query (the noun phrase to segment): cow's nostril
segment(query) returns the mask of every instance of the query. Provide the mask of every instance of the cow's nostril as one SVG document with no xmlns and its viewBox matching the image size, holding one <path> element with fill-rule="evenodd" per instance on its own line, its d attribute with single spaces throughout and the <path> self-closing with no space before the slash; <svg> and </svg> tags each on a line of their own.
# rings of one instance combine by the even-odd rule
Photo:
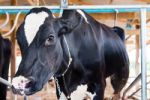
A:
<svg viewBox="0 0 150 100">
<path fill-rule="evenodd" d="M 30 88 L 33 84 L 34 86 L 35 80 L 35 78 L 33 77 L 28 77 L 29 81 L 26 85 L 25 88 Z"/>
<path fill-rule="evenodd" d="M 27 83 L 25 87 L 26 88 L 30 88 L 33 84 L 34 86 L 35 81 L 31 81 Z"/>
</svg>

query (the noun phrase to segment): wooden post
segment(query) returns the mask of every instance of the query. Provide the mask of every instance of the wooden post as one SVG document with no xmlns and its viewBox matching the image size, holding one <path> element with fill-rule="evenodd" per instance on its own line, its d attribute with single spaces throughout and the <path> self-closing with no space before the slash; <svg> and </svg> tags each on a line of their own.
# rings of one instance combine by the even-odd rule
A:
<svg viewBox="0 0 150 100">
<path fill-rule="evenodd" d="M 138 75 L 140 73 L 140 69 L 139 60 L 138 62 L 139 58 L 140 50 L 139 52 L 140 46 L 140 39 L 139 34 L 136 34 L 135 39 L 135 47 L 136 45 L 135 49 L 136 47 L 136 52 L 135 65 L 135 72 L 136 70 L 135 75 Z M 140 25 L 136 25 L 136 30 L 139 31 L 140 27 Z"/>
<path fill-rule="evenodd" d="M 139 75 L 140 71 L 140 67 L 139 64 L 140 66 L 139 61 L 139 55 L 140 51 L 139 50 L 140 46 L 139 41 L 140 43 L 139 39 L 139 35 L 136 35 L 135 37 L 136 43 L 135 41 L 136 51 L 135 62 L 135 77 L 138 77 L 136 75 Z M 136 90 L 139 88 L 140 84 L 138 83 L 135 88 L 136 88 Z"/>
<path fill-rule="evenodd" d="M 138 75 L 140 73 L 139 68 L 139 61 L 138 63 L 139 57 L 139 51 L 140 53 L 139 48 L 140 48 L 139 41 L 139 35 L 137 34 L 135 38 L 137 39 L 135 39 L 136 41 L 136 56 L 135 60 L 136 58 L 135 63 L 135 72 L 136 70 L 135 74 Z"/>
<path fill-rule="evenodd" d="M 16 39 L 15 36 L 16 30 L 16 28 L 11 35 L 10 39 L 11 39 L 12 46 L 11 51 L 12 51 L 11 62 L 11 80 L 12 78 L 15 74 L 16 70 L 16 48 L 15 50 L 16 46 L 16 41 L 15 43 Z M 11 20 L 11 26 L 13 26 L 14 22 L 14 20 Z"/>
<path fill-rule="evenodd" d="M 11 74 L 10 73 L 11 77 L 11 81 L 14 76 L 16 71 L 16 41 L 15 43 L 16 39 L 16 28 L 15 28 L 10 37 L 12 45 L 11 52 L 12 52 L 11 61 L 11 66 L 10 70 Z M 13 7 L 15 5 L 16 7 L 17 3 L 17 0 L 10 0 L 10 3 Z M 17 100 L 15 94 L 14 96 L 12 92 L 11 94 L 11 98 L 14 100 Z M 10 23 L 11 24 L 11 28 L 12 27 L 14 23 L 14 19 L 12 19 Z M 12 15 L 11 16 L 12 18 Z"/>
<path fill-rule="evenodd" d="M 10 4 L 13 6 L 16 6 L 17 4 L 17 0 L 10 0 Z"/>
</svg>

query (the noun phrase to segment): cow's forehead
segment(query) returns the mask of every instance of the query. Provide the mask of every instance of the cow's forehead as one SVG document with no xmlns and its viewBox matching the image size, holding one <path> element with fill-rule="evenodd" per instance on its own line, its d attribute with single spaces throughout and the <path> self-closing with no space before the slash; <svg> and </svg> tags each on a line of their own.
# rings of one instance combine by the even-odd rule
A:
<svg viewBox="0 0 150 100">
<path fill-rule="evenodd" d="M 41 25 L 43 25 L 46 18 L 49 16 L 47 12 L 41 11 L 43 12 L 35 13 L 30 13 L 30 14 L 26 16 L 24 26 L 25 34 L 28 44 L 29 46 L 30 44 L 33 40 L 37 33 Z"/>
</svg>

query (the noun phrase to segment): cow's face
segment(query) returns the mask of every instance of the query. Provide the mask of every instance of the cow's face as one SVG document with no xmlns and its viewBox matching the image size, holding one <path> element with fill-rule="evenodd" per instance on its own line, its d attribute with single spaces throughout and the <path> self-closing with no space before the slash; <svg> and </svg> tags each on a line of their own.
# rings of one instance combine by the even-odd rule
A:
<svg viewBox="0 0 150 100">
<path fill-rule="evenodd" d="M 59 70 L 59 66 L 62 60 L 63 55 L 62 48 L 60 42 L 60 40 L 58 34 L 56 34 L 59 30 L 56 28 L 60 26 L 59 25 L 55 19 L 51 19 L 47 18 L 42 26 L 40 26 L 39 30 L 36 35 L 34 39 L 24 53 L 21 63 L 17 72 L 15 78 L 13 78 L 12 82 L 15 88 L 18 89 L 21 94 L 24 94 L 29 95 L 34 93 L 42 89 L 43 85 Z"/>
<path fill-rule="evenodd" d="M 25 48 L 24 54 L 22 58 L 21 65 L 20 63 L 19 68 L 15 76 L 12 81 L 13 86 L 14 86 L 17 91 L 13 91 L 16 92 L 20 92 L 18 93 L 29 95 L 34 93 L 42 89 L 43 86 L 52 76 L 57 75 L 64 72 L 67 66 L 68 62 L 68 51 L 66 48 L 67 43 L 65 43 L 63 35 L 67 33 L 70 33 L 74 28 L 78 26 L 79 23 L 81 23 L 82 18 L 79 16 L 80 14 L 76 12 L 71 13 L 65 12 L 71 15 L 69 18 L 69 16 L 65 17 L 65 13 L 63 14 L 64 18 L 49 18 L 49 16 L 39 28 L 33 40 L 28 42 L 29 44 L 28 48 L 26 50 Z M 32 30 L 27 30 L 24 32 L 29 32 L 33 30 L 30 28 L 28 28 Z M 72 21 L 72 17 L 76 19 L 74 19 Z M 62 65 L 60 67 L 60 64 L 64 64 Z M 42 15 L 44 14 L 39 14 Z"/>
<path fill-rule="evenodd" d="M 19 90 L 13 92 L 18 92 L 22 94 L 30 95 L 42 89 L 43 86 L 59 69 L 60 64 L 62 61 L 63 54 L 62 49 L 59 38 L 60 38 L 57 33 L 58 33 L 59 29 L 59 24 L 55 19 L 47 18 L 42 26 L 41 25 L 35 37 L 29 46 L 24 53 L 22 60 L 19 66 L 19 68 L 15 76 L 12 81 L 12 83 L 15 89 Z"/>
</svg>

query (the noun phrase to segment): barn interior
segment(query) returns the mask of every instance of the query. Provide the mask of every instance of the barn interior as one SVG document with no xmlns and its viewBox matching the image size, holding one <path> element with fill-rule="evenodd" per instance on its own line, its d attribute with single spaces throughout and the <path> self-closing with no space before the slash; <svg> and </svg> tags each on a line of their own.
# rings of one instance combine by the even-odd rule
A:
<svg viewBox="0 0 150 100">
<path fill-rule="evenodd" d="M 113 12 L 89 13 L 94 18 L 101 23 L 105 24 L 111 27 L 116 26 L 122 27 L 125 31 L 125 35 L 126 42 L 125 42 L 129 57 L 130 61 L 130 76 L 127 84 L 124 90 L 130 85 L 141 72 L 141 47 L 140 42 L 141 38 L 140 35 L 141 29 L 141 25 L 140 12 L 118 12 L 117 9 Z M 11 33 L 4 37 L 9 38 L 11 41 L 13 45 L 12 49 L 13 53 L 11 60 L 9 74 L 9 79 L 11 82 L 11 78 L 14 76 L 21 59 L 21 56 L 20 49 L 17 43 L 16 38 L 16 31 L 21 22 L 23 21 L 25 14 L 21 13 L 17 22 L 17 24 L 12 32 L 9 32 L 13 26 L 15 22 L 15 19 L 17 14 L 13 13 L 9 13 L 9 20 L 7 24 L 2 28 L 0 28 L 0 32 L 4 35 L 8 33 L 8 32 Z M 150 0 L 68 0 L 68 5 L 115 5 L 113 6 L 122 5 L 148 5 L 150 4 Z M 17 6 L 55 6 L 55 5 L 59 6 L 61 0 L 0 0 L 0 6 L 14 6 L 14 8 Z M 150 13 L 148 10 L 147 15 L 146 24 L 147 32 L 144 34 L 146 38 L 146 57 L 147 77 L 147 92 L 148 100 L 150 100 L 150 55 L 150 32 Z M 33 95 L 28 97 L 28 100 L 56 100 L 55 89 L 55 87 L 54 82 L 50 82 L 45 85 L 45 86 L 42 91 L 39 92 Z M 141 98 L 141 81 L 139 80 L 134 86 L 134 87 L 129 90 L 127 94 L 129 96 L 131 96 L 130 100 L 140 100 Z M 24 98 L 23 96 L 15 95 L 12 93 L 10 89 L 8 89 L 8 91 L 7 100 L 23 100 Z M 107 87 L 105 93 L 105 97 L 108 97 L 112 95 L 113 91 L 111 87 L 108 79 Z M 0 24 L 1 26 L 5 22 L 7 18 L 6 14 L 0 12 Z M 56 16 L 58 16 L 58 13 L 55 13 Z"/>
</svg>

